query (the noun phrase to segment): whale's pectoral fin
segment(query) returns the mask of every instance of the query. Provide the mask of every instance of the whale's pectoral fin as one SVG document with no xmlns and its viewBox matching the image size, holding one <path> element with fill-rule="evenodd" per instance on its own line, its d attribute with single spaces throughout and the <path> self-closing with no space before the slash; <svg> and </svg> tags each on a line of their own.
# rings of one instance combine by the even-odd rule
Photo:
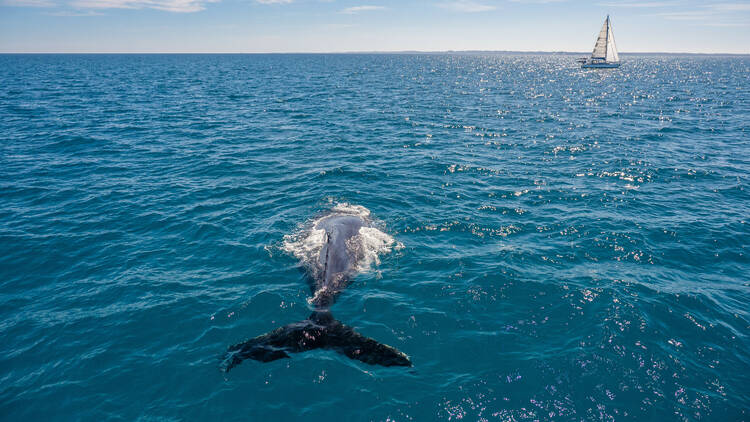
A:
<svg viewBox="0 0 750 422">
<path fill-rule="evenodd" d="M 329 312 L 314 312 L 309 319 L 279 328 L 271 332 L 232 346 L 228 350 L 222 366 L 224 370 L 228 371 L 246 359 L 251 359 L 266 362 L 289 357 L 288 353 L 298 353 L 319 348 L 334 350 L 349 357 L 372 365 L 393 366 L 412 366 L 406 355 L 392 347 L 363 336 L 350 327 L 346 326 L 334 319 Z"/>
<path fill-rule="evenodd" d="M 371 365 L 394 366 L 412 366 L 412 365 L 407 355 L 388 345 L 380 343 L 373 339 L 364 336 L 358 333 L 352 328 L 342 324 L 337 321 L 329 329 L 327 347 L 345 355 L 350 358 L 358 360 Z"/>
</svg>

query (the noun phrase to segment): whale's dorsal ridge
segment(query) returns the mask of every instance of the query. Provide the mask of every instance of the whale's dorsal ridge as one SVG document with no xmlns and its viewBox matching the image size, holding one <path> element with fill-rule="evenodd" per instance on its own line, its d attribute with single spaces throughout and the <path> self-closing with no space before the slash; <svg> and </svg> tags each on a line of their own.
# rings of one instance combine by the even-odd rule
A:
<svg viewBox="0 0 750 422">
<path fill-rule="evenodd" d="M 324 264 L 324 268 L 322 276 L 323 280 L 327 280 L 327 275 L 330 253 L 330 237 L 331 239 L 330 231 L 326 230 L 324 236 L 325 245 L 324 247 L 326 252 L 325 257 Z"/>
</svg>

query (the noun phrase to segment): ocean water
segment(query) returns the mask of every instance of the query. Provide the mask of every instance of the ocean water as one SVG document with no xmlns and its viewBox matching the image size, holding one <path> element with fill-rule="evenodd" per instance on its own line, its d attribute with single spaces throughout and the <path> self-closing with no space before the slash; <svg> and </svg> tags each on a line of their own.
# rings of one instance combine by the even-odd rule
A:
<svg viewBox="0 0 750 422">
<path fill-rule="evenodd" d="M 286 420 L 416 421 L 437 420 L 691 420 L 738 421 L 750 419 L 750 193 L 750 57 L 627 56 L 618 70 L 582 71 L 570 55 L 1 55 L 0 62 L 0 420 L 59 420 L 99 421 Z M 369 259 L 332 309 L 335 318 L 410 355 L 412 369 L 370 366 L 327 351 L 313 351 L 269 363 L 246 361 L 225 374 L 219 367 L 228 346 L 310 315 L 308 276 L 294 248 L 313 220 L 343 206 L 366 212 L 376 223 L 381 242 L 369 242 Z"/>
</svg>

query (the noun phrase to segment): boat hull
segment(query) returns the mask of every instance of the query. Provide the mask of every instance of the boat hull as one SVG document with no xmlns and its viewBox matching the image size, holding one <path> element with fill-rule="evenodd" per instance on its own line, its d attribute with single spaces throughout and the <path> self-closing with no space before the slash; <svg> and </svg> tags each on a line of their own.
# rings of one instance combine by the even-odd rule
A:
<svg viewBox="0 0 750 422">
<path fill-rule="evenodd" d="M 597 69 L 617 68 L 619 67 L 621 63 L 619 62 L 614 62 L 610 63 L 586 63 L 582 64 L 581 68 L 595 69 L 599 68 Z"/>
</svg>

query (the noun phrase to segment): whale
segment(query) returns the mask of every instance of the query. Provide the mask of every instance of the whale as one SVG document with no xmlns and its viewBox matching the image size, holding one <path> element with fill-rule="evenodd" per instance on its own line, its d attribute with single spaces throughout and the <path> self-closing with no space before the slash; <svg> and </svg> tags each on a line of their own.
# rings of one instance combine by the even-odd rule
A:
<svg viewBox="0 0 750 422">
<path fill-rule="evenodd" d="M 270 332 L 230 346 L 223 361 L 223 371 L 228 371 L 248 359 L 263 362 L 271 362 L 279 359 L 290 358 L 290 354 L 320 349 L 335 351 L 347 357 L 371 365 L 411 367 L 412 363 L 407 355 L 393 347 L 364 336 L 351 327 L 343 324 L 332 316 L 331 309 L 337 298 L 352 282 L 366 256 L 361 245 L 361 232 L 372 227 L 372 221 L 360 215 L 344 213 L 331 213 L 315 222 L 313 229 L 323 235 L 322 247 L 305 263 L 312 295 L 308 302 L 312 308 L 312 313 L 307 319 L 280 327 Z"/>
</svg>

